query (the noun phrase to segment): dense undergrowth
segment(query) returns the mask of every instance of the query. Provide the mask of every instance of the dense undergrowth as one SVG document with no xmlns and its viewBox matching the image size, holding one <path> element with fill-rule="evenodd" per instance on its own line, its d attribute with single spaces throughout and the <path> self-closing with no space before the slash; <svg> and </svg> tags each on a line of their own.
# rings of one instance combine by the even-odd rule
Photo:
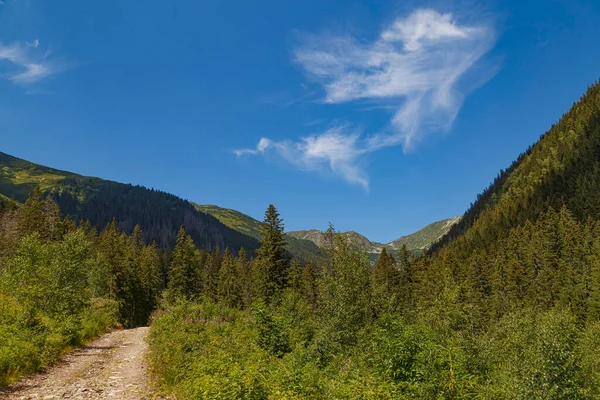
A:
<svg viewBox="0 0 600 400">
<path fill-rule="evenodd" d="M 117 323 L 117 304 L 114 300 L 94 299 L 86 284 L 85 270 L 87 245 L 82 233 L 73 233 L 65 236 L 61 241 L 53 243 L 43 243 L 38 233 L 25 237 L 14 256 L 5 261 L 0 272 L 0 386 L 8 384 L 18 379 L 22 375 L 40 370 L 57 361 L 65 351 L 82 344 L 114 327 Z"/>
<path fill-rule="evenodd" d="M 600 261 L 600 226 L 592 219 L 582 225 L 564 208 L 559 212 L 549 209 L 540 220 L 509 232 L 488 253 L 474 253 L 462 263 L 448 254 L 415 257 L 404 251 L 397 260 L 385 251 L 372 269 L 365 254 L 342 236 L 328 232 L 328 258 L 319 266 L 267 268 L 278 263 L 265 261 L 275 251 L 277 239 L 264 240 L 257 259 L 250 262 L 227 255 L 221 264 L 218 288 L 228 282 L 238 290 L 210 292 L 210 285 L 200 291 L 169 285 L 165 307 L 153 315 L 150 334 L 151 367 L 165 391 L 183 399 L 345 399 L 591 399 L 600 398 Z M 286 273 L 285 284 L 274 288 L 264 282 L 278 282 L 277 273 Z M 173 255 L 185 254 L 183 235 Z M 250 296 L 240 299 L 236 294 L 248 292 Z"/>
<path fill-rule="evenodd" d="M 0 213 L 0 387 L 10 384 L 26 374 L 42 370 L 60 359 L 65 352 L 82 344 L 113 328 L 121 326 L 128 327 L 145 324 L 156 303 L 158 293 L 162 286 L 160 274 L 160 254 L 155 245 L 145 246 L 141 230 L 137 227 L 130 237 L 119 231 L 115 223 L 110 224 L 99 236 L 86 222 L 78 226 L 69 219 L 60 217 L 60 211 L 50 195 L 44 199 L 37 188 L 24 205 Z"/>
<path fill-rule="evenodd" d="M 409 322 L 397 316 L 385 315 L 358 328 L 352 342 L 341 344 L 334 332 L 325 332 L 316 324 L 303 301 L 288 292 L 279 306 L 254 308 L 250 311 L 242 311 L 212 303 L 180 303 L 155 314 L 150 337 L 152 366 L 166 391 L 182 399 L 391 399 L 404 398 L 427 399 L 537 399 L 598 398 L 600 394 L 600 322 L 581 327 L 568 310 L 555 309 L 540 314 L 529 309 L 509 313 L 478 335 L 444 329 L 444 324 L 451 321 L 440 321 L 441 325 L 431 325 L 426 318 Z"/>
</svg>

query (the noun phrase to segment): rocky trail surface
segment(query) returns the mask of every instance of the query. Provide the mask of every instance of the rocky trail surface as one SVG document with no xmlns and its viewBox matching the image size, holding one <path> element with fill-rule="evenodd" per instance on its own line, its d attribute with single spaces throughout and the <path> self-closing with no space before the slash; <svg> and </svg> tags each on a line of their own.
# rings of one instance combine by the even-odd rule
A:
<svg viewBox="0 0 600 400">
<path fill-rule="evenodd" d="M 27 377 L 0 392 L 0 399 L 14 400 L 41 399 L 120 399 L 128 400 L 155 399 L 150 393 L 150 387 L 147 380 L 146 361 L 145 357 L 148 346 L 146 340 L 148 328 L 144 327 L 135 329 L 116 331 L 106 334 L 89 344 L 66 355 L 62 362 L 51 368 L 47 372 Z"/>
</svg>

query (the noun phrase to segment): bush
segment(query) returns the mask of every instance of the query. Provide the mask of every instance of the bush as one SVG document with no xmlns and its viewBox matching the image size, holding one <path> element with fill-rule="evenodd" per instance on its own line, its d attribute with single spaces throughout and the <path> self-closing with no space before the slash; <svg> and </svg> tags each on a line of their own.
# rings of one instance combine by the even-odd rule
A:
<svg viewBox="0 0 600 400">
<path fill-rule="evenodd" d="M 80 233 L 66 234 L 62 241 L 46 243 L 36 233 L 23 239 L 14 257 L 7 260 L 0 270 L 0 386 L 11 383 L 24 374 L 36 372 L 58 361 L 65 352 L 105 332 L 115 326 L 117 305 L 115 301 L 96 299 L 91 299 L 91 293 L 86 288 L 86 272 L 84 268 L 87 244 Z"/>
</svg>

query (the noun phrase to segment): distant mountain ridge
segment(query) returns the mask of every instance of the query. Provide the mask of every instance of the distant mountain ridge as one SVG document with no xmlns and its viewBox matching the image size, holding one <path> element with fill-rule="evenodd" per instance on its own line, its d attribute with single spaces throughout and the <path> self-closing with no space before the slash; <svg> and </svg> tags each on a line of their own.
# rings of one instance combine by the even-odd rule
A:
<svg viewBox="0 0 600 400">
<path fill-rule="evenodd" d="M 407 236 L 403 236 L 385 245 L 395 250 L 399 250 L 404 245 L 406 245 L 407 249 L 412 250 L 418 249 L 420 250 L 429 249 L 430 246 L 445 236 L 454 225 L 460 222 L 462 216 L 458 216 L 435 222 L 428 225 L 416 232 Z"/>
<path fill-rule="evenodd" d="M 243 247 L 252 253 L 259 245 L 261 222 L 241 212 L 213 205 L 202 205 L 190 202 L 168 193 L 93 177 L 89 177 L 40 165 L 0 152 L 0 209 L 15 208 L 26 199 L 38 184 L 44 192 L 52 194 L 64 214 L 69 214 L 74 220 L 87 219 L 99 230 L 103 229 L 114 217 L 124 232 L 130 232 L 137 223 L 143 228 L 146 242 L 156 241 L 161 248 L 173 247 L 178 227 L 183 225 L 198 247 L 210 249 L 228 247 L 235 252 Z M 371 255 L 376 255 L 385 247 L 392 251 L 399 250 L 404 243 L 410 251 L 418 251 L 429 248 L 431 244 L 446 234 L 451 227 L 459 221 L 460 216 L 430 224 L 414 234 L 401 237 L 387 244 L 374 242 L 354 231 L 342 233 L 353 243 Z M 323 243 L 323 232 L 314 229 L 310 230 L 286 232 L 289 252 L 293 255 L 305 260 L 314 260 L 320 256 L 320 248 Z"/>
<path fill-rule="evenodd" d="M 353 243 L 368 253 L 379 253 L 384 248 L 393 252 L 399 250 L 405 245 L 409 251 L 419 251 L 426 250 L 434 243 L 447 234 L 452 227 L 461 220 L 460 216 L 455 217 L 435 222 L 428 225 L 413 234 L 403 236 L 386 244 L 371 241 L 366 237 L 354 231 L 342 232 L 340 233 L 345 236 Z M 288 235 L 299 239 L 309 240 L 321 247 L 324 241 L 323 232 L 315 229 L 309 230 L 302 230 L 287 232 Z"/>
<path fill-rule="evenodd" d="M 210 214 L 229 227 L 256 239 L 260 241 L 262 223 L 259 221 L 239 211 L 221 207 L 214 205 L 201 205 L 192 203 L 196 209 L 205 213 Z M 301 238 L 297 238 L 286 233 L 286 238 L 288 246 L 288 251 L 293 255 L 301 259 L 314 261 L 319 257 L 320 249 L 316 244 L 309 240 L 305 240 Z"/>
<path fill-rule="evenodd" d="M 460 221 L 461 217 L 454 217 L 429 224 L 415 233 L 398 238 L 387 244 L 371 241 L 366 237 L 354 231 L 342 232 L 341 234 L 348 238 L 351 242 L 368 253 L 378 254 L 384 247 L 392 252 L 400 249 L 404 243 L 409 251 L 420 251 L 428 249 L 431 245 L 445 235 L 454 225 Z M 201 205 L 192 203 L 196 209 L 214 216 L 226 225 L 256 239 L 260 239 L 261 222 L 239 211 L 212 205 Z M 297 254 L 303 254 L 305 258 L 311 259 L 311 255 L 318 255 L 318 250 L 323 246 L 324 238 L 322 231 L 315 229 L 299 230 L 286 232 L 290 252 Z"/>
<path fill-rule="evenodd" d="M 379 253 L 384 244 L 371 241 L 363 235 L 360 234 L 354 231 L 340 232 L 340 234 L 344 236 L 352 243 L 356 246 L 369 253 Z M 308 240 L 316 244 L 317 246 L 322 247 L 324 243 L 324 233 L 316 229 L 312 229 L 308 230 L 300 230 L 287 232 L 288 235 L 299 239 Z"/>
<path fill-rule="evenodd" d="M 139 224 L 144 232 L 146 242 L 156 241 L 161 248 L 169 248 L 174 245 L 177 231 L 182 224 L 199 248 L 213 249 L 218 247 L 222 249 L 227 247 L 236 253 L 242 246 L 251 253 L 258 247 L 258 241 L 253 237 L 244 234 L 227 226 L 214 217 L 198 210 L 186 200 L 162 191 L 85 176 L 40 165 L 0 152 L 0 194 L 4 195 L 1 204 L 11 204 L 10 197 L 21 203 L 25 201 L 34 188 L 39 185 L 43 192 L 51 193 L 59 205 L 63 214 L 69 214 L 75 220 L 85 219 L 90 221 L 94 227 L 101 231 L 114 217 L 123 231 L 130 233 L 135 225 Z"/>
</svg>

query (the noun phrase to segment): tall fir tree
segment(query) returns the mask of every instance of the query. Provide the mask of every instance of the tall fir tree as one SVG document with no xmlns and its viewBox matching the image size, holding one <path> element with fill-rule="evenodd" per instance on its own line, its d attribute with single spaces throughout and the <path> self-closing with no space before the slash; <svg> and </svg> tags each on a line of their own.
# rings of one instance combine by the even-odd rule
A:
<svg viewBox="0 0 600 400">
<path fill-rule="evenodd" d="M 237 262 L 237 273 L 240 281 L 241 291 L 241 295 L 243 307 L 248 308 L 252 303 L 252 271 L 251 264 L 247 256 L 246 250 L 242 247 L 238 253 Z"/>
<path fill-rule="evenodd" d="M 396 308 L 400 281 L 400 274 L 398 270 L 393 256 L 383 247 L 377 262 L 372 272 L 372 281 L 374 305 L 379 312 L 392 311 Z"/>
<path fill-rule="evenodd" d="M 318 279 L 317 275 L 316 270 L 312 262 L 308 261 L 302 271 L 302 292 L 303 296 L 307 303 L 311 305 L 314 310 L 317 307 L 318 285 Z"/>
<path fill-rule="evenodd" d="M 219 299 L 230 307 L 240 307 L 242 303 L 241 293 L 242 293 L 241 283 L 236 264 L 236 261 L 227 247 L 222 259 L 219 275 L 218 293 Z"/>
<path fill-rule="evenodd" d="M 270 204 L 266 211 L 261 231 L 260 247 L 257 251 L 257 257 L 259 265 L 265 275 L 265 296 L 267 301 L 278 294 L 286 284 L 289 266 L 289 260 L 287 256 L 286 245 L 284 234 L 284 226 L 283 221 L 280 216 L 274 205 Z"/>
<path fill-rule="evenodd" d="M 185 230 L 182 225 L 178 232 L 175 249 L 174 248 L 169 271 L 168 295 L 167 297 L 169 301 L 174 301 L 180 298 L 189 299 L 197 296 L 199 294 L 194 292 L 194 278 L 196 271 L 196 249 L 192 238 L 186 234 Z"/>
<path fill-rule="evenodd" d="M 64 233 L 60 213 L 60 209 L 58 205 L 54 200 L 51 194 L 48 194 L 42 203 L 42 212 L 44 217 L 43 219 L 44 223 L 42 231 L 43 233 L 43 237 L 48 240 L 59 240 Z"/>
<path fill-rule="evenodd" d="M 20 236 L 28 235 L 34 232 L 39 232 L 41 237 L 45 237 L 45 232 L 42 231 L 45 226 L 45 223 L 42 192 L 39 186 L 36 186 L 34 190 L 19 211 L 18 222 L 18 231 Z"/>
<path fill-rule="evenodd" d="M 204 267 L 203 279 L 204 287 L 204 295 L 215 301 L 218 299 L 219 275 L 222 263 L 223 257 L 221 250 L 217 247 L 210 253 L 207 259 L 206 263 Z"/>
<path fill-rule="evenodd" d="M 139 259 L 138 272 L 141 284 L 142 292 L 142 298 L 137 325 L 145 325 L 152 311 L 157 308 L 158 304 L 159 294 L 163 287 L 162 283 L 161 268 L 161 256 L 156 242 L 153 242 L 152 244 L 143 248 Z"/>
</svg>

